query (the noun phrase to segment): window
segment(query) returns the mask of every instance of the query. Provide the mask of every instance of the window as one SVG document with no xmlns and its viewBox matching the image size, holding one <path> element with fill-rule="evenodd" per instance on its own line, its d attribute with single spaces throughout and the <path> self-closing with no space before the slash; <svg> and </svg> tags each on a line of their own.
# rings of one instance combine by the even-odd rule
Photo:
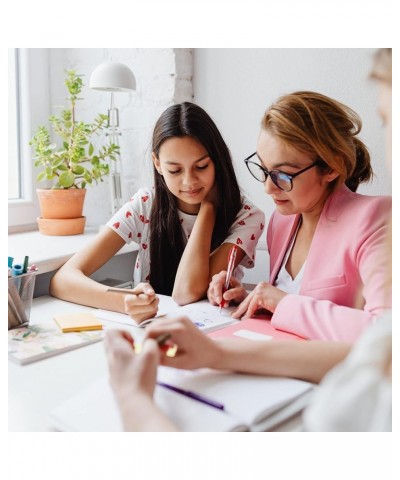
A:
<svg viewBox="0 0 400 480">
<path fill-rule="evenodd" d="M 36 175 L 33 168 L 32 153 L 28 142 L 38 125 L 47 123 L 49 112 L 48 49 L 9 49 L 9 68 L 8 79 L 9 83 L 8 126 L 8 140 L 9 144 L 8 157 L 8 217 L 9 233 L 21 229 L 36 229 L 36 218 L 39 212 L 35 193 L 36 183 L 35 179 Z"/>
<path fill-rule="evenodd" d="M 12 200 L 19 199 L 21 196 L 20 172 L 19 131 L 19 74 L 18 69 L 19 65 L 18 56 L 18 49 L 10 49 L 8 63 L 8 83 L 9 87 L 8 104 L 8 143 L 9 147 L 8 154 L 8 198 Z"/>
</svg>

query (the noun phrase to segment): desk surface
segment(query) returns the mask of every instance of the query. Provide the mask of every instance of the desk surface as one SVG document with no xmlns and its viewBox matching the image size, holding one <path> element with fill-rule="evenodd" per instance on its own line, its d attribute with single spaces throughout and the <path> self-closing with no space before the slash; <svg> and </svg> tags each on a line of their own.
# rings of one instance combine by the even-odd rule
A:
<svg viewBox="0 0 400 480">
<path fill-rule="evenodd" d="M 9 400 L 9 431 L 47 431 L 51 429 L 48 417 L 49 412 L 65 400 L 93 382 L 107 374 L 107 363 L 104 350 L 103 342 L 99 342 L 22 366 L 9 360 L 8 378 Z M 91 308 L 63 301 L 47 296 L 43 296 L 34 299 L 30 319 L 30 324 L 41 323 L 52 323 L 54 313 L 69 313 L 96 310 Z M 143 334 L 143 330 L 133 326 L 128 328 L 136 338 Z"/>
<path fill-rule="evenodd" d="M 107 375 L 108 369 L 103 342 L 99 342 L 22 366 L 9 360 L 8 375 L 8 388 L 9 394 L 8 409 L 9 417 L 8 430 L 13 432 L 24 431 L 52 431 L 51 424 L 49 420 L 49 413 L 56 407 L 95 381 Z M 47 296 L 34 298 L 31 312 L 30 323 L 52 323 L 54 314 L 59 313 L 69 313 L 96 310 L 91 308 L 63 301 Z M 297 416 L 279 427 L 278 431 L 286 431 L 301 430 L 301 417 Z M 143 329 L 134 326 L 130 327 L 124 326 L 138 340 L 144 335 Z M 105 328 L 119 328 L 118 324 L 110 324 Z"/>
</svg>

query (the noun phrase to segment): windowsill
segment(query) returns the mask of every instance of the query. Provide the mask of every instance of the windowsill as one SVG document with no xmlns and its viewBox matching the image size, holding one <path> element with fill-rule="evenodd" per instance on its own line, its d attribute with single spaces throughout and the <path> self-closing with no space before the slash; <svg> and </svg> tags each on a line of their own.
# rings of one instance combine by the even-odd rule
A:
<svg viewBox="0 0 400 480">
<path fill-rule="evenodd" d="M 58 269 L 70 258 L 78 251 L 93 240 L 97 235 L 100 229 L 93 227 L 85 228 L 85 233 L 81 235 L 63 236 L 49 236 L 43 235 L 36 231 L 27 232 L 12 234 L 8 235 L 8 255 L 14 258 L 17 263 L 23 262 L 25 255 L 29 255 L 29 265 L 35 264 L 38 268 L 38 274 L 50 272 Z M 138 250 L 138 245 L 132 242 L 130 245 L 126 244 L 116 255 L 132 252 Z"/>
</svg>

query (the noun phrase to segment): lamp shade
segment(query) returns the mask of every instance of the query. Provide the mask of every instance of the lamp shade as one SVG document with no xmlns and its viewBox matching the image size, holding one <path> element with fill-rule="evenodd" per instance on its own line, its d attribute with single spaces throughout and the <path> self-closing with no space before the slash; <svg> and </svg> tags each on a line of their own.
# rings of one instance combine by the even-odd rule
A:
<svg viewBox="0 0 400 480">
<path fill-rule="evenodd" d="M 105 62 L 96 67 L 90 78 L 90 88 L 98 90 L 114 92 L 123 92 L 134 91 L 136 88 L 136 80 L 132 71 L 125 64 L 117 62 Z"/>
</svg>

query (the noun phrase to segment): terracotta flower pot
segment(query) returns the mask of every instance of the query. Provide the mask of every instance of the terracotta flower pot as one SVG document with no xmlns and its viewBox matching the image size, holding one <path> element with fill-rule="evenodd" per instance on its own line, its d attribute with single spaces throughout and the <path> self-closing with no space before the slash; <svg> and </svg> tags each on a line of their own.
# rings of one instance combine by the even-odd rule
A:
<svg viewBox="0 0 400 480">
<path fill-rule="evenodd" d="M 37 189 L 41 213 L 41 217 L 37 218 L 40 233 L 47 235 L 75 235 L 84 233 L 86 217 L 82 216 L 84 202 L 86 191 L 85 189 L 67 189 L 63 190 Z"/>
<path fill-rule="evenodd" d="M 62 190 L 42 189 L 37 189 L 37 195 L 38 195 L 42 218 L 52 219 L 75 218 L 82 217 L 83 207 L 86 191 L 86 189 L 66 189 Z"/>
<path fill-rule="evenodd" d="M 86 217 L 81 217 L 69 219 L 47 219 L 39 217 L 37 220 L 39 228 L 40 233 L 44 235 L 55 236 L 60 236 L 75 235 L 82 234 L 84 231 Z"/>
</svg>

